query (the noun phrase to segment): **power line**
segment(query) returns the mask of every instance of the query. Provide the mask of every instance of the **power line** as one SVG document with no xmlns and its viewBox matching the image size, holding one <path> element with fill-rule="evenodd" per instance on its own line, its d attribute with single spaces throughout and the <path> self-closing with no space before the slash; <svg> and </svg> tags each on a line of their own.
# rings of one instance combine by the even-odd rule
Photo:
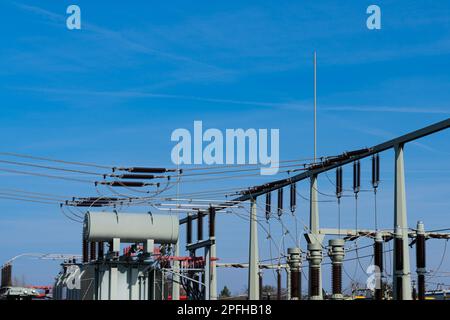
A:
<svg viewBox="0 0 450 320">
<path fill-rule="evenodd" d="M 86 171 L 71 169 L 63 168 L 48 166 L 34 164 L 21 162 L 10 161 L 4 160 L 0 160 L 0 163 L 10 164 L 14 165 L 41 168 L 51 170 L 56 170 L 60 171 L 78 173 L 83 174 L 104 176 L 105 175 L 97 172 L 95 172 Z"/>
<path fill-rule="evenodd" d="M 24 198 L 12 197 L 0 196 L 1 199 L 10 200 L 19 201 L 30 202 L 44 204 L 49 204 L 56 205 L 59 203 L 55 202 L 43 201 L 38 200 L 22 199 Z"/>
<path fill-rule="evenodd" d="M 37 160 L 53 162 L 83 166 L 100 168 L 105 169 L 111 169 L 114 167 L 112 166 L 108 166 L 90 163 L 80 162 L 69 161 L 49 158 L 30 155 L 16 153 L 6 152 L 0 152 L 0 155 L 17 157 L 21 158 L 25 158 Z"/>
<path fill-rule="evenodd" d="M 0 171 L 19 174 L 36 176 L 62 180 L 79 182 L 88 183 L 94 183 L 94 181 L 87 180 L 83 179 L 74 178 L 59 176 L 52 175 L 40 173 L 22 171 L 10 169 L 2 168 L 0 168 Z"/>
</svg>

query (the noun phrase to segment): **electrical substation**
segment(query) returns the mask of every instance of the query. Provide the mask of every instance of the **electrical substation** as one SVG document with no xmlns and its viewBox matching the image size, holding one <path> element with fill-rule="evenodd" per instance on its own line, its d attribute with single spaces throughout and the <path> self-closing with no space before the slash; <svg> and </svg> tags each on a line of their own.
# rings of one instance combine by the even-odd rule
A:
<svg viewBox="0 0 450 320">
<path fill-rule="evenodd" d="M 67 217 L 83 223 L 79 234 L 81 254 L 44 256 L 48 258 L 63 260 L 52 290 L 54 300 L 220 300 L 217 282 L 223 269 L 245 269 L 247 273 L 248 292 L 244 298 L 254 300 L 265 299 L 292 300 L 355 299 L 343 293 L 343 280 L 347 255 L 354 249 L 351 244 L 362 238 L 371 240 L 370 248 L 373 265 L 373 285 L 369 288 L 371 300 L 424 300 L 432 294 L 427 291 L 427 246 L 429 242 L 447 241 L 450 237 L 446 230 L 426 230 L 427 221 L 409 221 L 407 207 L 408 196 L 405 186 L 406 176 L 404 158 L 405 146 L 425 136 L 437 135 L 450 127 L 450 118 L 371 147 L 350 151 L 334 156 L 319 157 L 311 162 L 298 165 L 291 170 L 289 177 L 259 185 L 242 188 L 232 197 L 221 199 L 218 191 L 178 195 L 174 197 L 164 195 L 166 188 L 175 183 L 184 175 L 196 175 L 187 170 L 143 167 L 112 167 L 110 172 L 101 173 L 104 178 L 93 182 L 93 187 L 105 186 L 117 196 L 74 197 L 59 203 L 60 208 Z M 261 222 L 288 215 L 297 216 L 298 186 L 303 182 L 309 187 L 309 223 L 305 226 L 304 239 L 298 246 L 287 248 L 277 260 L 263 261 L 260 257 L 259 239 L 262 226 Z M 239 236 L 248 240 L 248 263 L 221 262 L 217 246 L 217 233 L 222 232 L 220 225 L 221 214 L 239 207 L 248 202 L 247 219 L 249 234 Z M 371 191 L 375 199 L 374 229 L 347 228 L 340 224 L 342 196 L 354 197 L 357 208 L 361 188 L 361 160 L 368 158 L 371 164 Z M 381 161 L 386 152 L 394 152 L 394 203 L 391 229 L 379 228 L 376 211 L 377 191 L 382 188 L 380 168 L 388 163 Z M 323 228 L 320 223 L 320 190 L 318 184 L 319 175 L 335 170 L 335 197 L 339 217 L 338 224 L 332 228 Z M 264 270 L 272 270 L 276 276 L 276 291 L 274 296 L 263 295 Z M 13 259 L 2 266 L 2 291 L 12 290 Z M 116 189 L 132 190 L 146 187 L 157 188 L 156 194 L 131 197 Z M 331 292 L 324 292 L 323 264 L 331 264 Z M 344 186 L 344 165 L 351 167 L 352 186 Z M 128 209 L 134 205 L 152 207 L 147 213 L 134 213 Z M 433 294 L 445 298 L 449 293 L 444 290 Z M 386 267 L 386 259 L 392 260 L 389 271 Z M 416 261 L 411 261 L 411 252 L 415 252 Z M 385 250 L 391 242 L 393 250 Z M 64 162 L 68 166 L 76 163 Z"/>
</svg>

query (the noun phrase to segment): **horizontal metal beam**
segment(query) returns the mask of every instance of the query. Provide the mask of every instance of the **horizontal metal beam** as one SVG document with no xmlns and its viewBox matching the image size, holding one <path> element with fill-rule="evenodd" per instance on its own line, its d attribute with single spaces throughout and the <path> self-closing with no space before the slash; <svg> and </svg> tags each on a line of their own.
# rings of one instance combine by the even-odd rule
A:
<svg viewBox="0 0 450 320">
<path fill-rule="evenodd" d="M 258 190 L 254 192 L 248 191 L 243 195 L 231 200 L 233 203 L 247 201 L 262 195 L 279 189 L 287 186 L 291 184 L 311 177 L 355 161 L 368 157 L 377 153 L 385 151 L 399 145 L 403 145 L 407 143 L 449 128 L 450 126 L 450 117 L 444 120 L 431 125 L 409 133 L 374 146 L 370 148 L 363 149 L 361 153 L 354 154 L 350 152 L 350 156 L 344 159 L 319 167 L 315 166 L 314 168 L 288 178 L 279 180 L 253 188 Z M 228 207 L 228 206 L 225 200 L 223 205 L 216 206 L 216 211 L 219 211 Z M 190 216 L 193 221 L 197 218 L 197 214 L 195 214 Z M 179 224 L 186 223 L 187 219 L 181 219 Z M 208 213 L 201 213 L 202 215 L 206 215 Z"/>
<path fill-rule="evenodd" d="M 339 161 L 317 168 L 305 171 L 297 175 L 270 183 L 271 186 L 267 188 L 263 188 L 254 193 L 246 194 L 235 199 L 232 200 L 242 202 L 287 186 L 291 184 L 308 178 L 344 165 L 370 156 L 383 151 L 393 148 L 398 145 L 402 145 L 426 136 L 446 129 L 450 127 L 450 118 L 429 126 L 409 133 L 391 140 L 382 143 L 367 149 L 366 152 L 352 156 L 346 159 Z"/>
<path fill-rule="evenodd" d="M 216 263 L 217 268 L 218 267 L 229 268 L 248 268 L 249 264 L 247 263 Z M 283 269 L 288 268 L 288 264 L 260 264 L 257 266 L 261 269 Z"/>
<path fill-rule="evenodd" d="M 201 248 L 208 247 L 215 244 L 215 240 L 213 239 L 209 239 L 201 241 L 195 243 L 186 245 L 186 249 L 187 251 L 196 250 Z"/>
</svg>

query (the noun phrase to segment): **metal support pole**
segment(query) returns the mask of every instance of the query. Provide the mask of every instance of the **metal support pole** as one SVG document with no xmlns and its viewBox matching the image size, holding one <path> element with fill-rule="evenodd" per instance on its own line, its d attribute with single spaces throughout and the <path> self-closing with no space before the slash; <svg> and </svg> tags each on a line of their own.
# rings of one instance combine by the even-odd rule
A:
<svg viewBox="0 0 450 320">
<path fill-rule="evenodd" d="M 315 51 L 314 53 L 314 161 L 316 161 L 317 143 L 317 55 Z"/>
<path fill-rule="evenodd" d="M 330 250 L 329 251 L 329 255 L 332 261 L 332 295 L 331 299 L 336 300 L 343 300 L 342 287 L 342 265 L 344 257 L 344 249 L 345 241 L 342 239 L 333 239 L 329 241 Z"/>
<path fill-rule="evenodd" d="M 257 216 L 257 211 L 256 200 L 254 197 L 251 201 L 250 224 L 249 254 L 248 286 L 249 294 L 249 300 L 258 300 L 259 296 L 259 285 L 258 276 L 259 266 L 258 239 Z"/>
<path fill-rule="evenodd" d="M 286 286 L 287 290 L 286 295 L 286 300 L 290 300 L 291 298 L 291 281 L 290 270 L 289 268 L 285 268 L 286 274 Z"/>
<path fill-rule="evenodd" d="M 417 225 L 416 246 L 416 263 L 418 279 L 418 300 L 425 300 L 425 286 L 426 264 L 426 247 L 425 240 L 426 242 L 424 225 L 420 220 Z"/>
<path fill-rule="evenodd" d="M 375 292 L 375 299 L 378 300 L 383 300 L 384 293 L 383 292 L 383 274 L 384 270 L 383 261 L 383 240 L 381 232 L 377 232 L 376 235 L 374 247 L 374 264 L 379 269 L 375 271 L 379 272 L 379 273 L 376 279 Z"/>
<path fill-rule="evenodd" d="M 192 219 L 191 214 L 188 214 L 187 218 L 186 231 L 186 242 L 187 244 L 191 244 L 192 242 Z"/>
<path fill-rule="evenodd" d="M 197 241 L 199 242 L 203 240 L 203 213 L 199 211 L 198 213 L 197 226 Z M 198 279 L 201 283 L 205 283 L 205 274 L 204 272 L 200 274 L 199 275 Z M 199 282 L 198 286 L 198 290 L 201 292 L 205 292 L 205 296 L 206 294 L 205 287 L 201 284 Z M 205 248 L 205 252 L 206 254 L 206 250 Z M 195 256 L 195 252 L 194 250 L 194 254 Z"/>
<path fill-rule="evenodd" d="M 290 270 L 291 282 L 290 280 L 291 292 L 291 300 L 301 300 L 301 249 L 297 247 L 295 248 L 288 248 L 288 265 Z"/>
<path fill-rule="evenodd" d="M 217 279 L 216 264 L 215 260 L 216 256 L 215 231 L 215 225 L 216 215 L 215 208 L 211 207 L 209 211 L 209 237 L 213 242 L 210 247 L 210 254 L 209 283 L 210 281 L 209 288 L 209 298 L 212 300 L 217 300 Z"/>
<path fill-rule="evenodd" d="M 172 285 L 172 300 L 180 300 L 180 278 L 179 274 L 180 270 L 180 261 L 176 259 L 173 263 Z M 179 245 L 179 241 L 177 241 L 174 247 L 174 256 L 177 257 L 179 256 L 180 249 Z"/>
<path fill-rule="evenodd" d="M 118 266 L 116 265 L 112 265 L 109 272 L 109 300 L 118 300 L 118 275 L 119 277 Z"/>
<path fill-rule="evenodd" d="M 197 225 L 197 240 L 199 241 L 203 240 L 203 215 L 200 211 L 198 214 Z"/>
<path fill-rule="evenodd" d="M 395 146 L 395 173 L 394 216 L 394 227 L 396 230 L 396 237 L 401 239 L 402 246 L 394 246 L 394 258 L 393 269 L 394 275 L 393 286 L 395 299 L 400 300 L 412 300 L 411 283 L 411 277 L 409 251 L 408 242 L 408 229 L 406 204 L 405 181 L 404 166 L 403 145 L 399 144 Z M 397 266 L 397 262 L 401 262 L 401 266 Z M 400 260 L 399 254 L 402 256 Z"/>
<path fill-rule="evenodd" d="M 204 276 L 204 299 L 206 300 L 210 300 L 210 284 L 211 264 L 211 250 L 210 246 L 206 247 L 205 248 L 205 257 Z"/>
</svg>

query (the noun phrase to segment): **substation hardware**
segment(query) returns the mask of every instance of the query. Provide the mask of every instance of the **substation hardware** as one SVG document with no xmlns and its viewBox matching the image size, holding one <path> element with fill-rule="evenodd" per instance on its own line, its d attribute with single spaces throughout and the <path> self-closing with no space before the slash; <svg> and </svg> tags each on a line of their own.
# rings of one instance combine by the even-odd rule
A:
<svg viewBox="0 0 450 320">
<path fill-rule="evenodd" d="M 164 253 L 155 254 L 154 244 L 161 244 L 165 249 L 169 245 L 174 245 L 178 242 L 179 222 L 176 216 L 166 215 L 106 212 L 86 212 L 83 228 L 83 263 L 70 262 L 63 263 L 61 271 L 57 277 L 54 287 L 54 299 L 61 300 L 158 300 L 167 299 L 169 290 L 167 275 L 161 266 L 169 261 L 158 260 Z M 123 243 L 131 244 L 121 255 L 121 247 Z M 109 245 L 109 250 L 105 251 L 105 243 Z"/>
</svg>

